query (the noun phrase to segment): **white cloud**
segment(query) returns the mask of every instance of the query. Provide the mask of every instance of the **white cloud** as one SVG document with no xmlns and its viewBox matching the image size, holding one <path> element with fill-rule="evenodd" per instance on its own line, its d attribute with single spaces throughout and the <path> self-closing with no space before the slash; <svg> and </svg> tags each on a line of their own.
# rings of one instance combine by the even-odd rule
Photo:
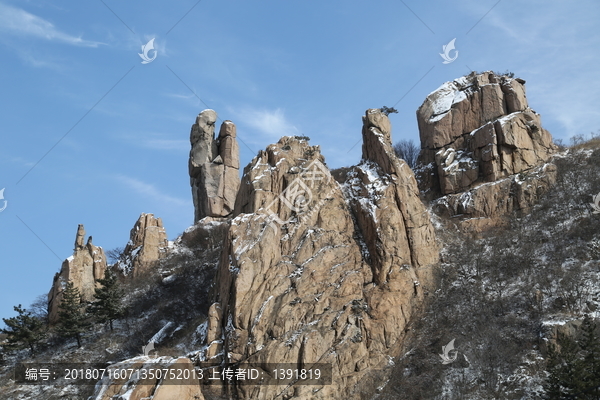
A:
<svg viewBox="0 0 600 400">
<path fill-rule="evenodd" d="M 237 118 L 240 122 L 240 124 L 245 124 L 268 137 L 268 139 L 278 139 L 283 136 L 290 136 L 299 134 L 299 130 L 286 119 L 283 111 L 278 108 L 274 110 L 260 110 L 247 108 L 237 113 Z"/>
<path fill-rule="evenodd" d="M 189 201 L 174 197 L 164 193 L 158 189 L 155 185 L 141 181 L 141 180 L 122 175 L 117 175 L 116 179 L 140 195 L 144 196 L 144 197 L 163 204 L 181 207 L 182 206 L 189 206 Z"/>
<path fill-rule="evenodd" d="M 25 10 L 0 3 L 0 31 L 6 31 L 11 33 L 35 37 L 52 41 L 58 41 L 72 45 L 88 47 L 96 47 L 103 43 L 85 40 L 80 37 L 73 36 L 60 31 L 50 22 L 42 18 L 27 12 Z"/>
</svg>

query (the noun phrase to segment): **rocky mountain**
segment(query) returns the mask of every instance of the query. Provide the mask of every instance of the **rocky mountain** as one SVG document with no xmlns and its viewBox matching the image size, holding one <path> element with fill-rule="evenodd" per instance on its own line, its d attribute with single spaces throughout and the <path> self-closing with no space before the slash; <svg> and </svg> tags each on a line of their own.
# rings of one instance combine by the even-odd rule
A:
<svg viewBox="0 0 600 400">
<path fill-rule="evenodd" d="M 435 276 L 439 261 L 439 248 L 429 214 L 420 199 L 416 180 L 411 169 L 393 153 L 390 120 L 378 109 L 369 109 L 363 119 L 363 161 L 348 171 L 341 183 L 335 180 L 328 168 L 318 146 L 311 146 L 305 137 L 285 137 L 258 154 L 246 168 L 237 195 L 234 212 L 227 224 L 213 287 L 213 301 L 198 339 L 201 348 L 188 354 L 193 362 L 240 363 L 259 368 L 265 365 L 285 363 L 308 366 L 319 363 L 332 365 L 332 385 L 203 386 L 204 395 L 256 399 L 269 399 L 278 397 L 313 398 L 356 398 L 372 391 L 383 382 L 393 361 L 400 353 L 410 320 L 420 312 L 428 295 L 435 290 Z M 213 230 L 224 223 L 208 215 L 199 221 L 193 231 Z M 124 382 L 106 382 L 114 393 L 125 393 L 132 388 Z M 138 384 L 132 393 L 145 393 L 149 390 Z M 199 121 L 214 114 L 208 109 L 200 114 Z M 197 186 L 198 192 L 208 191 L 211 183 L 204 181 L 205 187 Z M 203 215 L 202 204 L 196 204 L 196 215 Z M 98 392 L 95 398 L 105 400 L 107 392 Z"/>
<path fill-rule="evenodd" d="M 315 363 L 330 363 L 333 367 L 333 384 L 316 388 L 304 386 L 267 386 L 230 388 L 238 398 L 259 399 L 293 396 L 301 398 L 350 398 L 360 395 L 366 376 L 378 382 L 382 370 L 399 354 L 403 336 L 409 320 L 416 313 L 429 291 L 434 290 L 433 279 L 438 259 L 438 247 L 428 213 L 419 199 L 416 179 L 405 162 L 394 155 L 391 143 L 391 128 L 388 118 L 377 109 L 370 109 L 363 118 L 364 160 L 350 171 L 343 185 L 336 182 L 326 167 L 318 146 L 310 146 L 305 138 L 285 137 L 258 154 L 245 169 L 236 206 L 236 216 L 232 219 L 217 275 L 215 301 L 209 311 L 206 347 L 197 354 L 201 360 L 217 359 L 229 362 L 242 362 L 254 365 L 285 363 L 308 365 Z"/>
<path fill-rule="evenodd" d="M 191 380 L 182 386 L 160 378 L 136 379 L 105 376 L 95 387 L 74 386 L 42 389 L 46 399 L 88 398 L 97 400 L 120 399 L 380 399 L 538 398 L 542 395 L 548 349 L 563 335 L 578 336 L 583 312 L 600 316 L 599 231 L 594 222 L 588 193 L 600 191 L 600 148 L 568 149 L 559 154 L 540 118 L 528 105 L 523 80 L 486 71 L 447 82 L 428 96 L 417 112 L 421 141 L 420 165 L 415 173 L 394 153 L 390 119 L 379 109 L 368 109 L 362 119 L 362 158 L 359 164 L 330 171 L 321 150 L 304 136 L 283 137 L 257 154 L 239 176 L 239 152 L 234 123 L 225 120 L 216 135 L 217 114 L 212 110 L 201 111 L 191 129 L 189 167 L 196 223 L 170 243 L 160 218 L 142 213 L 131 231 L 129 242 L 115 265 L 107 266 L 102 249 L 85 240 L 85 230 L 79 225 L 73 256 L 65 261 L 49 293 L 50 320 L 56 322 L 60 291 L 71 279 L 89 301 L 106 267 L 120 271 L 129 315 L 108 332 L 98 325 L 84 340 L 85 346 L 75 350 L 53 337 L 56 353 L 42 352 L 36 360 L 95 362 L 142 371 L 160 363 L 168 371 L 178 365 L 188 372 L 202 364 L 224 365 L 239 364 L 269 373 L 279 364 L 309 368 L 320 363 L 331 366 L 331 384 L 303 385 L 296 381 L 269 385 L 201 384 Z M 24 387 L 8 389 L 6 374 L 0 371 L 0 396 L 17 399 L 33 398 L 40 392 Z"/>
</svg>

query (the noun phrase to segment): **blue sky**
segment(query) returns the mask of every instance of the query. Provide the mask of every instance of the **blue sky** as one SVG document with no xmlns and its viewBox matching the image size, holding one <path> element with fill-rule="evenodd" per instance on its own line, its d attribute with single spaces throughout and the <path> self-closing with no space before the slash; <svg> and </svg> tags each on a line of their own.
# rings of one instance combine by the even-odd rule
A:
<svg viewBox="0 0 600 400">
<path fill-rule="evenodd" d="M 193 208 L 187 170 L 190 127 L 200 110 L 214 108 L 222 120 L 232 119 L 238 127 L 242 165 L 246 165 L 257 152 L 284 135 L 307 135 L 320 146 L 330 168 L 358 163 L 360 156 L 361 118 L 365 109 L 393 105 L 401 112 L 391 115 L 395 139 L 418 139 L 415 111 L 427 95 L 443 83 L 475 70 L 511 71 L 527 81 L 527 94 L 531 107 L 542 115 L 543 124 L 554 136 L 567 142 L 571 135 L 600 130 L 600 32 L 600 3 L 594 0 L 577 2 L 555 1 L 465 0 L 455 1 L 332 1 L 322 2 L 181 0 L 177 2 L 154 0 L 119 2 L 114 0 L 64 1 L 0 1 L 0 189 L 5 188 L 6 209 L 0 213 L 0 317 L 13 316 L 12 305 L 28 305 L 38 295 L 47 292 L 62 261 L 72 253 L 77 224 L 83 223 L 96 244 L 108 249 L 125 245 L 129 232 L 140 213 L 149 212 L 162 218 L 171 240 L 193 222 Z M 455 37 L 459 57 L 451 64 L 442 64 L 442 46 Z M 141 46 L 154 37 L 157 59 L 145 65 L 138 55 Z"/>
</svg>

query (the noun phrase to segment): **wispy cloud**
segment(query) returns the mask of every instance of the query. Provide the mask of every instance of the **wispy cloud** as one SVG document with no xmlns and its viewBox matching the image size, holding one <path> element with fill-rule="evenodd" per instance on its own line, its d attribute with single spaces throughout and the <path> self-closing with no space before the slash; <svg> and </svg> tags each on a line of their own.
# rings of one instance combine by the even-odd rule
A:
<svg viewBox="0 0 600 400">
<path fill-rule="evenodd" d="M 189 100 L 193 99 L 197 99 L 195 95 L 193 93 L 187 94 L 168 93 L 165 95 L 168 97 L 180 99 Z"/>
<path fill-rule="evenodd" d="M 85 40 L 80 37 L 70 35 L 59 30 L 50 22 L 42 18 L 32 14 L 22 9 L 0 3 L 0 30 L 8 33 L 33 37 L 41 39 L 66 43 L 71 45 L 87 47 L 97 47 L 103 43 Z"/>
<path fill-rule="evenodd" d="M 113 137 L 117 140 L 139 148 L 140 147 L 148 149 L 164 151 L 187 152 L 190 150 L 190 143 L 188 139 L 175 139 L 169 138 L 169 135 L 157 132 L 144 132 L 144 135 L 137 135 L 128 133 L 117 134 Z"/>
<path fill-rule="evenodd" d="M 596 68 L 600 61 L 600 52 L 591 50 L 600 47 L 600 36 L 587 33 L 597 25 L 598 13 L 597 5 L 591 2 L 583 3 L 575 7 L 569 2 L 551 0 L 528 5 L 518 14 L 504 2 L 497 7 L 485 18 L 477 29 L 486 29 L 490 32 L 495 32 L 492 37 L 487 39 L 480 53 L 481 59 L 486 61 L 488 65 L 506 65 L 527 81 L 527 94 L 530 106 L 541 113 L 545 126 L 555 137 L 565 139 L 576 134 L 586 134 L 599 128 L 600 114 L 597 108 L 600 96 L 596 89 L 600 83 Z M 475 15 L 484 11 L 486 6 L 482 2 L 471 0 L 465 2 L 465 12 Z M 541 11 L 532 19 L 531 12 L 534 8 Z"/>
<path fill-rule="evenodd" d="M 182 206 L 189 206 L 189 201 L 168 195 L 161 191 L 153 184 L 141 181 L 141 180 L 123 175 L 117 175 L 116 178 L 119 182 L 123 184 L 136 193 L 161 204 L 181 207 Z"/>
<path fill-rule="evenodd" d="M 241 124 L 245 124 L 268 137 L 268 139 L 278 139 L 282 136 L 298 135 L 299 131 L 296 127 L 287 120 L 283 111 L 279 108 L 274 110 L 256 109 L 247 108 L 237 113 L 237 119 Z"/>
<path fill-rule="evenodd" d="M 149 139 L 141 142 L 141 145 L 148 148 L 160 150 L 188 151 L 190 150 L 190 144 L 188 140 L 164 139 Z"/>
</svg>

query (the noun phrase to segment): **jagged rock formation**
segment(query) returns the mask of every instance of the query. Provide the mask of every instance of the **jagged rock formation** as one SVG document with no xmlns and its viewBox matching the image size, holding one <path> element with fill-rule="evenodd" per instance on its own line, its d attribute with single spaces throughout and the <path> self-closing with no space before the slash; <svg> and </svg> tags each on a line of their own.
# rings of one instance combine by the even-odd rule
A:
<svg viewBox="0 0 600 400">
<path fill-rule="evenodd" d="M 246 362 L 255 365 L 266 363 L 292 363 L 309 366 L 317 362 L 333 364 L 333 384 L 329 386 L 254 386 L 224 387 L 240 398 L 265 399 L 294 397 L 304 399 L 359 398 L 362 389 L 367 392 L 382 383 L 381 371 L 400 351 L 405 328 L 432 287 L 434 268 L 438 261 L 438 249 L 427 211 L 420 200 L 416 181 L 409 167 L 393 154 L 389 119 L 378 110 L 368 110 L 363 123 L 363 161 L 348 173 L 346 184 L 339 185 L 326 167 L 318 146 L 310 146 L 304 138 L 286 137 L 258 154 L 245 170 L 217 276 L 215 302 L 210 308 L 205 347 L 198 355 L 200 360 Z"/>
<path fill-rule="evenodd" d="M 55 275 L 51 289 L 48 295 L 48 306 L 49 320 L 51 324 L 56 323 L 58 318 L 59 305 L 62 299 L 62 293 L 69 281 L 73 282 L 74 287 L 78 288 L 84 302 L 93 300 L 94 290 L 97 286 L 96 279 L 100 279 L 104 277 L 104 272 L 107 266 L 106 259 L 103 249 L 92 244 L 92 236 L 89 237 L 85 246 L 84 241 L 86 233 L 83 225 L 80 224 L 77 231 L 74 251 L 73 255 L 66 259 L 63 263 L 60 272 Z"/>
<path fill-rule="evenodd" d="M 439 254 L 435 244 L 435 237 L 428 213 L 420 200 L 417 182 L 412 172 L 406 163 L 395 156 L 391 139 L 391 126 L 388 118 L 378 109 L 369 109 L 363 119 L 363 163 L 349 173 L 350 180 L 348 185 L 355 215 L 359 226 L 365 236 L 374 268 L 378 273 L 374 276 L 377 284 L 386 282 L 386 277 L 391 273 L 394 266 L 401 265 L 411 265 L 417 269 L 436 264 Z"/>
<path fill-rule="evenodd" d="M 230 121 L 223 121 L 217 140 L 213 137 L 217 115 L 214 110 L 204 110 L 198 116 L 195 123 L 192 127 L 190 136 L 191 148 L 189 162 L 189 171 L 195 211 L 194 223 L 205 217 L 227 217 L 233 212 L 236 196 L 239 186 L 239 149 L 236 137 L 236 126 Z"/>
<path fill-rule="evenodd" d="M 142 213 L 130 232 L 130 239 L 115 267 L 124 276 L 135 277 L 141 274 L 166 255 L 168 245 L 168 241 L 166 231 L 163 226 L 161 218 L 157 218 L 152 214 Z"/>
<path fill-rule="evenodd" d="M 421 143 L 419 181 L 426 198 L 430 200 L 445 196 L 437 202 L 437 209 L 452 216 L 460 214 L 472 218 L 488 218 L 487 222 L 479 221 L 478 225 L 493 224 L 498 217 L 514 210 L 527 209 L 554 180 L 555 167 L 544 166 L 556 149 L 549 132 L 542 127 L 540 116 L 528 106 L 523 79 L 495 75 L 492 71 L 479 74 L 474 73 L 444 84 L 428 96 L 417 112 Z"/>
</svg>

